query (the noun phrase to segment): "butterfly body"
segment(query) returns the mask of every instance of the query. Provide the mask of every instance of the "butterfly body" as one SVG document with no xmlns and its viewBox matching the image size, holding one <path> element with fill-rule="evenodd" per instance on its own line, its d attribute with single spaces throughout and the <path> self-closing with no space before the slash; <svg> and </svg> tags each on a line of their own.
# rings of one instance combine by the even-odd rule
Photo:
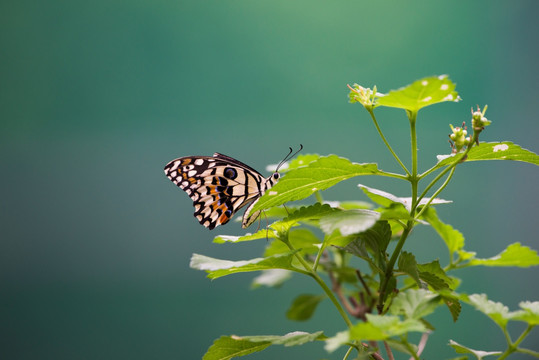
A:
<svg viewBox="0 0 539 360">
<path fill-rule="evenodd" d="M 280 179 L 278 171 L 266 178 L 249 166 L 233 158 L 216 152 L 213 157 L 205 156 L 197 156 L 181 157 L 170 162 L 165 166 L 164 171 L 167 177 L 188 194 L 193 201 L 193 205 L 195 209 L 194 215 L 201 224 L 211 230 L 217 226 L 226 224 L 238 210 L 250 204 L 244 214 L 241 227 L 246 228 L 258 218 L 260 210 L 249 216 L 249 212 L 257 200 Z"/>
</svg>

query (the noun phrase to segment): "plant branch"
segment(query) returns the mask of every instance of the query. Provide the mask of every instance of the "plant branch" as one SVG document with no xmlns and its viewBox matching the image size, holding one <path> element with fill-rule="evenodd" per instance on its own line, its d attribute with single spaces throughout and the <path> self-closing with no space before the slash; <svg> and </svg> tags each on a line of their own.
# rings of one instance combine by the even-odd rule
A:
<svg viewBox="0 0 539 360">
<path fill-rule="evenodd" d="M 369 113 L 378 132 L 382 140 L 390 152 L 396 160 L 406 173 L 408 175 L 410 175 L 409 171 L 392 148 L 386 139 L 378 124 L 372 108 L 366 108 Z"/>
<path fill-rule="evenodd" d="M 430 333 L 427 332 L 423 333 L 421 338 L 419 344 L 418 343 L 417 357 L 419 357 L 423 351 L 426 345 L 429 335 L 429 334 Z M 414 358 L 415 357 L 411 357 L 410 360 L 413 360 Z"/>
<path fill-rule="evenodd" d="M 312 278 L 318 283 L 337 309 L 339 313 L 345 322 L 348 328 L 351 328 L 353 325 L 351 321 L 333 293 L 325 283 L 320 277 L 303 258 L 301 255 L 296 252 L 295 256 L 305 269 Z M 292 245 L 288 239 L 288 232 L 278 237 L 290 250 L 295 251 L 296 249 Z"/>
<path fill-rule="evenodd" d="M 377 308 L 379 313 L 382 314 L 384 306 L 385 299 L 387 295 L 386 293 L 390 278 L 393 276 L 393 268 L 397 260 L 401 250 L 409 234 L 413 227 L 414 221 L 410 219 L 404 229 L 398 242 L 386 267 L 384 275 L 382 281 L 380 285 L 379 296 Z"/>
<path fill-rule="evenodd" d="M 394 360 L 394 358 L 393 354 L 389 345 L 386 341 L 383 341 L 386 352 L 388 356 L 388 359 L 390 360 Z"/>
<path fill-rule="evenodd" d="M 456 167 L 452 167 L 450 172 L 448 176 L 444 182 L 440 187 L 429 199 L 426 204 L 423 205 L 421 210 L 416 214 L 415 219 L 419 219 L 421 215 L 428 207 L 431 203 L 443 190 L 449 183 L 449 182 L 454 174 Z M 418 205 L 419 203 L 426 193 L 424 191 L 420 196 L 418 201 Z"/>
</svg>

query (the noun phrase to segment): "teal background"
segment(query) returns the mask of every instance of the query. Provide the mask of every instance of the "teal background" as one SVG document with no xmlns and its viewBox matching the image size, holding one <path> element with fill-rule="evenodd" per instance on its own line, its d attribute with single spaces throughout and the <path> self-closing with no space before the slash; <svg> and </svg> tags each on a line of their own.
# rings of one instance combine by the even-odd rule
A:
<svg viewBox="0 0 539 360">
<path fill-rule="evenodd" d="M 282 288 L 249 290 L 252 273 L 208 281 L 203 273 L 188 268 L 192 253 L 237 260 L 260 256 L 266 241 L 232 246 L 212 244 L 214 234 L 243 234 L 237 223 L 210 232 L 193 219 L 191 201 L 164 176 L 162 168 L 169 160 L 185 155 L 209 155 L 216 151 L 231 155 L 265 173 L 265 165 L 280 162 L 290 146 L 305 145 L 304 153 L 337 154 L 358 162 L 378 162 L 383 170 L 399 170 L 376 134 L 366 111 L 347 102 L 347 84 L 377 85 L 383 93 L 425 76 L 449 74 L 463 100 L 459 103 L 446 103 L 420 111 L 418 123 L 421 170 L 430 167 L 437 154 L 448 153 L 449 122 L 457 126 L 470 119 L 470 106 L 489 104 L 487 117 L 494 122 L 482 136 L 483 141 L 510 140 L 537 153 L 539 5 L 536 1 L 395 2 L 278 0 L 163 1 L 20 1 L 0 2 L 0 154 L 2 199 L 0 209 L 0 356 L 5 359 L 200 359 L 213 340 L 224 334 L 282 334 L 295 330 L 315 331 L 322 328 L 330 337 L 345 326 L 329 303 L 323 303 L 311 322 L 294 324 L 283 315 L 296 294 L 320 291 L 308 280 L 296 277 Z M 483 257 L 493 256 L 516 240 L 537 250 L 538 170 L 532 165 L 514 162 L 486 162 L 461 165 L 443 197 L 455 203 L 439 208 L 441 218 L 465 233 L 468 249 Z M 447 310 L 428 318 L 438 330 L 431 335 L 423 359 L 442 359 L 457 355 L 446 345 L 450 339 L 480 350 L 502 350 L 504 336 L 486 317 L 465 305 L 460 322 L 453 323 Z M 538 300 L 538 269 L 503 269 L 477 268 L 457 273 L 463 280 L 461 291 L 483 293 L 515 310 L 521 300 Z M 380 109 L 378 117 L 385 134 L 405 160 L 409 153 L 408 126 L 402 110 Z M 364 199 L 357 182 L 407 196 L 406 185 L 372 178 L 352 179 L 322 194 L 327 200 Z M 255 359 L 342 359 L 343 351 L 328 355 L 318 343 L 295 348 L 274 347 L 249 357 Z M 420 261 L 447 260 L 445 247 L 429 228 L 419 228 L 404 248 L 416 252 Z M 539 335 L 535 330 L 525 344 L 539 351 Z"/>
</svg>

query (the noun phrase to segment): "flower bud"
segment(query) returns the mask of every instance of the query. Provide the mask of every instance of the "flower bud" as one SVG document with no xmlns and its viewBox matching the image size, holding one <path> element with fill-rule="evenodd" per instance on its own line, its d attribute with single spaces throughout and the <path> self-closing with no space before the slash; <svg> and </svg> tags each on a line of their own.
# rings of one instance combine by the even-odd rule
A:
<svg viewBox="0 0 539 360">
<path fill-rule="evenodd" d="M 485 127 L 491 124 L 491 121 L 487 119 L 484 115 L 487 109 L 487 106 L 485 106 L 483 111 L 481 112 L 479 108 L 479 106 L 475 112 L 472 107 L 472 126 L 474 130 L 479 132 L 483 130 L 484 128 Z"/>
<path fill-rule="evenodd" d="M 377 94 L 377 90 L 375 85 L 373 89 L 363 87 L 355 83 L 353 87 L 348 84 L 348 87 L 351 91 L 349 95 L 350 101 L 352 103 L 357 102 L 361 103 L 364 107 L 368 108 L 372 108 L 374 104 L 374 99 Z"/>
<path fill-rule="evenodd" d="M 449 135 L 454 153 L 461 151 L 464 147 L 470 145 L 471 139 L 468 135 L 464 122 L 462 127 L 454 127 L 450 124 L 451 130 L 452 128 L 452 133 Z"/>
</svg>

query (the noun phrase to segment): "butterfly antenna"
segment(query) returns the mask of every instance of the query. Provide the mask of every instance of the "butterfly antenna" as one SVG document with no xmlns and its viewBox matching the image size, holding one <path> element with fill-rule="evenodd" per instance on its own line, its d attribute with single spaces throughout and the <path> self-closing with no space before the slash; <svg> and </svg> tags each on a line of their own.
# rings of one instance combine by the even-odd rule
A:
<svg viewBox="0 0 539 360">
<path fill-rule="evenodd" d="M 303 145 L 301 143 L 300 146 L 299 150 L 292 154 L 293 150 L 290 146 L 289 148 L 289 152 L 285 157 L 278 165 L 276 169 L 276 173 L 282 165 L 287 161 L 292 158 L 297 154 L 303 149 Z"/>
</svg>

